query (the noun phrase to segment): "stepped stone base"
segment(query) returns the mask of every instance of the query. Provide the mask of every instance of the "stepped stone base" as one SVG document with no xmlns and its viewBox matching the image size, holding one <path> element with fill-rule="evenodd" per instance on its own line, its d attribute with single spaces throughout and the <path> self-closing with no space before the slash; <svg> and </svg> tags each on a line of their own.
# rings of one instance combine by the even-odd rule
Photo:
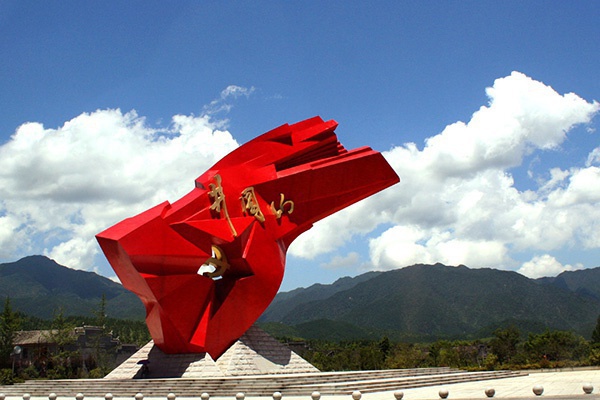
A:
<svg viewBox="0 0 600 400">
<path fill-rule="evenodd" d="M 210 355 L 205 353 L 185 354 L 165 354 L 151 341 L 109 374 L 103 379 L 130 379 L 141 378 L 141 365 L 137 363 L 142 360 L 149 360 L 149 373 L 147 378 L 208 378 L 272 374 L 319 372 L 319 370 L 285 346 L 257 327 L 253 326 L 222 355 L 215 362 Z"/>
</svg>

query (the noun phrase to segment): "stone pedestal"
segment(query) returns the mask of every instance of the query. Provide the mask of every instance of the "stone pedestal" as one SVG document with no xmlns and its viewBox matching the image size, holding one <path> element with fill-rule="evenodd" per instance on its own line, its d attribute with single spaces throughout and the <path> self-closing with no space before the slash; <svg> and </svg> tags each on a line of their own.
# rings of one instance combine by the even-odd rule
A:
<svg viewBox="0 0 600 400">
<path fill-rule="evenodd" d="M 273 374 L 317 372 L 319 370 L 256 326 L 253 326 L 222 355 L 215 361 L 207 353 L 185 354 L 165 354 L 151 341 L 109 374 L 103 379 L 130 379 L 141 378 L 140 373 L 141 366 L 138 362 L 148 359 L 149 373 L 147 378 L 186 378 L 190 379 Z"/>
</svg>

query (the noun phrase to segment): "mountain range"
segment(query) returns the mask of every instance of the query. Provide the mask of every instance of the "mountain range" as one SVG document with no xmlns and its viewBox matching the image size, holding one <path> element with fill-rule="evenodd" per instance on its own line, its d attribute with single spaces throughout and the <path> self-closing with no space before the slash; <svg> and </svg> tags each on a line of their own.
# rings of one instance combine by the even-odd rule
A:
<svg viewBox="0 0 600 400">
<path fill-rule="evenodd" d="M 65 267 L 46 257 L 37 255 L 26 257 L 11 263 L 0 264 L 0 300 L 9 296 L 13 310 L 20 311 L 28 315 L 44 319 L 51 319 L 60 308 L 65 316 L 73 315 L 78 316 L 92 316 L 94 311 L 98 310 L 103 294 L 106 301 L 106 313 L 111 317 L 123 319 L 135 319 L 139 320 L 145 318 L 145 310 L 139 298 L 118 283 L 92 272 L 77 270 Z"/>
<path fill-rule="evenodd" d="M 335 340 L 367 338 L 378 339 L 385 335 L 394 340 L 423 341 L 442 339 L 467 339 L 489 337 L 495 329 L 515 325 L 523 332 L 539 332 L 547 329 L 570 330 L 587 337 L 591 335 L 600 311 L 600 268 L 564 272 L 556 277 L 531 279 L 515 272 L 492 269 L 473 269 L 462 266 L 416 265 L 384 272 L 370 272 L 354 277 L 341 278 L 332 284 L 318 284 L 279 294 L 257 322 L 272 335 Z M 104 294 L 105 300 L 108 317 L 139 320 L 144 318 L 144 308 L 138 297 L 113 281 L 94 273 L 67 268 L 44 256 L 30 256 L 12 263 L 0 264 L 0 297 L 9 296 L 13 309 L 44 319 L 50 319 L 59 308 L 66 315 L 92 316 Z"/>
<path fill-rule="evenodd" d="M 538 332 L 546 329 L 571 330 L 589 338 L 600 313 L 600 268 L 565 272 L 553 278 L 530 279 L 515 272 L 492 269 L 471 269 L 464 266 L 455 267 L 437 264 L 433 265 L 416 265 L 391 271 L 361 275 L 355 278 L 345 278 L 330 285 L 317 285 L 278 295 L 259 320 L 269 330 L 283 334 L 309 338 L 328 338 L 334 331 L 340 340 L 361 337 L 379 338 L 383 335 L 402 340 L 433 340 L 443 338 L 474 338 L 490 336 L 495 329 L 514 325 L 525 332 Z"/>
</svg>

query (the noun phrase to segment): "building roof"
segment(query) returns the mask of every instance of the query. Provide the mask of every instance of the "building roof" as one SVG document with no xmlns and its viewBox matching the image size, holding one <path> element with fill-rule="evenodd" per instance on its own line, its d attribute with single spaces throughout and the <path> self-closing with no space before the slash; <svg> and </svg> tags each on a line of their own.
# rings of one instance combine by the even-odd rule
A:
<svg viewBox="0 0 600 400">
<path fill-rule="evenodd" d="M 29 330 L 25 331 L 17 331 L 13 341 L 14 345 L 18 345 L 22 346 L 27 345 L 38 345 L 43 344 L 47 345 L 56 344 L 56 335 L 58 334 L 58 330 Z M 74 327 L 71 332 L 74 339 L 81 337 L 85 337 L 89 334 L 97 334 L 102 332 L 103 327 L 95 326 L 85 325 L 82 327 Z M 106 334 L 111 340 L 111 342 L 118 343 L 118 339 L 112 338 L 112 331 Z"/>
<path fill-rule="evenodd" d="M 51 344 L 55 341 L 51 341 L 52 335 L 56 333 L 56 331 L 48 330 L 31 330 L 29 331 L 17 331 L 14 338 L 13 343 L 16 345 L 22 345 L 45 344 Z"/>
</svg>

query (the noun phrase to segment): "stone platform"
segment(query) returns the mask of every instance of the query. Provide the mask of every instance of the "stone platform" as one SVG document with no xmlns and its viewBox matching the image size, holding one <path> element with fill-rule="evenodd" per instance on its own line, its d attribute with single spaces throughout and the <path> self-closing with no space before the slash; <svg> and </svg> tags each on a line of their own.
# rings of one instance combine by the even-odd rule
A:
<svg viewBox="0 0 600 400">
<path fill-rule="evenodd" d="M 343 395 L 348 396 L 358 389 L 363 394 L 387 392 L 386 399 L 393 399 L 391 391 L 429 387 L 434 389 L 460 383 L 486 381 L 485 385 L 489 386 L 491 382 L 524 375 L 523 373 L 504 371 L 468 372 L 445 368 L 418 368 L 420 369 L 367 371 L 325 372 L 290 374 L 260 375 L 233 377 L 192 379 L 110 379 L 44 380 L 28 381 L 10 386 L 0 386 L 0 391 L 15 400 L 20 400 L 25 392 L 36 398 L 48 399 L 50 393 L 58 394 L 59 400 L 74 398 L 77 393 L 83 393 L 86 399 L 104 399 L 107 392 L 118 398 L 132 399 L 138 393 L 142 393 L 145 398 L 166 398 L 169 393 L 175 393 L 177 398 L 199 398 L 201 393 L 208 393 L 211 398 L 235 398 L 236 393 L 243 393 L 248 397 L 260 397 L 271 398 L 274 392 L 281 392 L 286 399 L 299 395 L 309 400 L 312 393 L 317 391 L 324 396 Z M 407 395 L 406 399 L 415 399 Z"/>
<path fill-rule="evenodd" d="M 210 355 L 205 353 L 191 354 L 165 354 L 151 341 L 109 374 L 104 379 L 112 380 L 141 378 L 141 361 L 148 360 L 149 373 L 145 378 L 180 378 L 193 379 L 274 374 L 319 372 L 319 370 L 295 353 L 256 326 L 253 326 L 216 361 L 212 359 Z"/>
<path fill-rule="evenodd" d="M 231 397 L 240 392 L 250 397 L 271 397 L 276 392 L 284 393 L 285 397 L 300 396 L 307 398 L 315 391 L 327 396 L 348 395 L 358 390 L 365 394 L 388 393 L 386 398 L 392 398 L 390 391 L 399 390 L 416 390 L 421 387 L 437 387 L 470 382 L 493 381 L 528 375 L 521 372 L 497 371 L 468 372 L 447 368 L 422 368 L 398 370 L 321 372 L 288 348 L 258 328 L 253 327 L 216 361 L 206 354 L 188 354 L 166 355 L 150 342 L 103 379 L 53 380 L 35 380 L 9 386 L 0 386 L 0 392 L 14 398 L 8 400 L 19 400 L 25 392 L 35 398 L 48 398 L 49 393 L 55 393 L 61 398 L 71 398 L 77 393 L 83 393 L 85 398 L 104 399 L 107 392 L 117 397 L 130 399 L 138 392 L 149 398 L 164 398 L 170 393 L 175 393 L 177 397 L 198 398 L 200 393 L 207 393 L 212 397 Z M 142 360 L 149 360 L 150 372 L 146 379 L 139 379 Z"/>
</svg>

